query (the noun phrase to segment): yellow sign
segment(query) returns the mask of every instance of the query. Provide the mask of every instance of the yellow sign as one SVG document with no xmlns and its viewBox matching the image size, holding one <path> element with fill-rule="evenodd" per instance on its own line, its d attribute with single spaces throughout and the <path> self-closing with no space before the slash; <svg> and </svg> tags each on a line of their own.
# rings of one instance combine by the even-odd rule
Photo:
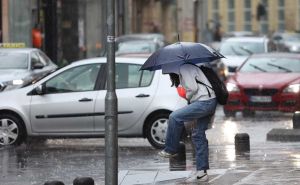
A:
<svg viewBox="0 0 300 185">
<path fill-rule="evenodd" d="M 0 48 L 22 48 L 26 47 L 25 43 L 0 43 Z"/>
</svg>

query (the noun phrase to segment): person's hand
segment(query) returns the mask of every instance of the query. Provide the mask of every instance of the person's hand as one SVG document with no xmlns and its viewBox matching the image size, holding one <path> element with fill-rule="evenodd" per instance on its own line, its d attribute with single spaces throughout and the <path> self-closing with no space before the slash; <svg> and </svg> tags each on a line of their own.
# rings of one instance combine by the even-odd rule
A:
<svg viewBox="0 0 300 185">
<path fill-rule="evenodd" d="M 179 86 L 177 87 L 177 91 L 179 95 L 179 96 L 185 99 L 186 99 L 186 93 L 185 89 L 181 86 Z"/>
</svg>

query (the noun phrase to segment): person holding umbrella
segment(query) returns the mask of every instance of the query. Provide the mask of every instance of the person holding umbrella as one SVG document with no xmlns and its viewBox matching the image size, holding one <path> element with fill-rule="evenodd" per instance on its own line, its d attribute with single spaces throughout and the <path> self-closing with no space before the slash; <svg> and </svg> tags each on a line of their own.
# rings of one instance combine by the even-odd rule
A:
<svg viewBox="0 0 300 185">
<path fill-rule="evenodd" d="M 209 169 L 208 152 L 208 143 L 205 132 L 211 119 L 215 112 L 217 102 L 215 94 L 212 89 L 206 88 L 208 86 L 212 86 L 200 68 L 195 64 L 209 62 L 219 58 L 223 58 L 223 55 L 203 44 L 186 42 L 179 42 L 165 47 L 152 54 L 141 68 L 143 70 L 153 70 L 162 69 L 163 74 L 169 74 L 172 84 L 176 87 L 180 85 L 185 89 L 186 93 L 185 99 L 188 101 L 188 105 L 171 113 L 169 117 L 168 128 L 165 143 L 165 149 L 159 152 L 159 156 L 168 158 L 176 156 L 179 149 L 181 135 L 184 128 L 184 122 L 188 122 L 196 120 L 196 124 L 193 126 L 192 133 L 192 138 L 196 152 L 196 172 L 186 180 L 189 181 L 207 181 L 208 179 L 207 170 Z M 196 82 L 199 81 L 207 85 L 206 86 Z"/>
</svg>

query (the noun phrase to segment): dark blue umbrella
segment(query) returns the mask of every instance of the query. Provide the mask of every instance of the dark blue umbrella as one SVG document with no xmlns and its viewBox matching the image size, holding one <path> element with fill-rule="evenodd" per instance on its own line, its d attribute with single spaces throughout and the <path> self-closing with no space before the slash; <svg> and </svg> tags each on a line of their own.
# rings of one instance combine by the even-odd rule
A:
<svg viewBox="0 0 300 185">
<path fill-rule="evenodd" d="M 163 73 L 178 73 L 179 66 L 186 62 L 195 63 L 193 64 L 201 63 L 205 63 L 213 61 L 217 59 L 224 58 L 224 56 L 217 51 L 204 44 L 200 43 L 188 42 L 178 42 L 167 46 L 153 53 L 146 61 L 142 66 L 140 70 L 148 70 L 152 71 L 162 69 Z"/>
</svg>

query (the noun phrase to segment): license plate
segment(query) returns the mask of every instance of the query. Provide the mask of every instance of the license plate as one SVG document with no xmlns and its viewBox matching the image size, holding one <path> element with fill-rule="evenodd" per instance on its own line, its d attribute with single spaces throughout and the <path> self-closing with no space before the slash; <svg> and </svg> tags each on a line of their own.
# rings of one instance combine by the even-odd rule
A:
<svg viewBox="0 0 300 185">
<path fill-rule="evenodd" d="M 251 96 L 250 99 L 251 102 L 271 102 L 272 101 L 272 97 L 270 96 Z"/>
</svg>

